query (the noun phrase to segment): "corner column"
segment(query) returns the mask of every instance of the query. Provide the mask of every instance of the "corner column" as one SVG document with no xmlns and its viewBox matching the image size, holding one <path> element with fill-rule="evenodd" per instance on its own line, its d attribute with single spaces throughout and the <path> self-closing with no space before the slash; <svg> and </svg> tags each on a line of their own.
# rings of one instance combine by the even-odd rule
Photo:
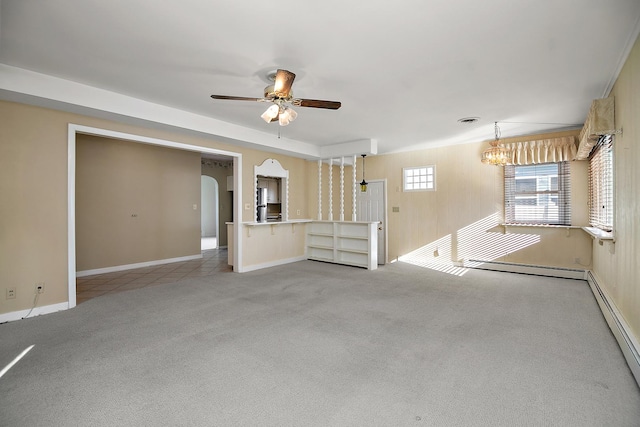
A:
<svg viewBox="0 0 640 427">
<path fill-rule="evenodd" d="M 318 161 L 318 207 L 317 218 L 319 221 L 322 220 L 322 201 L 321 203 L 322 195 L 322 161 L 320 158 Z"/>
<path fill-rule="evenodd" d="M 356 162 L 357 156 L 355 155 L 353 156 L 352 179 L 352 221 L 356 221 L 357 215 L 356 208 L 357 204 L 356 200 L 357 192 L 357 183 L 356 166 Z"/>
</svg>

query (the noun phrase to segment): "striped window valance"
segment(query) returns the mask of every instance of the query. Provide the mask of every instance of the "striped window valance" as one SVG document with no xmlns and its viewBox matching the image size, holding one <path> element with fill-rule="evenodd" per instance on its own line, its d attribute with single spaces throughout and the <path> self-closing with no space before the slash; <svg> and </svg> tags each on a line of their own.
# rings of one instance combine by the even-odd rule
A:
<svg viewBox="0 0 640 427">
<path fill-rule="evenodd" d="M 526 165 L 533 164 L 552 163 L 573 160 L 577 154 L 576 139 L 574 136 L 562 137 L 509 143 L 503 144 L 509 153 L 509 164 L 516 165 Z"/>
</svg>

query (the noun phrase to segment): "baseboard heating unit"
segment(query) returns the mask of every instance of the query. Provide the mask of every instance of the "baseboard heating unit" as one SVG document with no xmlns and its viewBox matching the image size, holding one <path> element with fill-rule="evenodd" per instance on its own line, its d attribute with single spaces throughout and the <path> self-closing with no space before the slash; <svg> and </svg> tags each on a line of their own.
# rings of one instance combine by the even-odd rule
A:
<svg viewBox="0 0 640 427">
<path fill-rule="evenodd" d="M 605 290 L 599 284 L 596 276 L 591 271 L 587 271 L 587 281 L 598 303 L 608 325 L 617 341 L 619 346 L 636 381 L 640 387 L 640 345 L 630 332 L 630 328 Z"/>
<path fill-rule="evenodd" d="M 585 269 L 574 269 L 558 267 L 552 267 L 510 263 L 494 261 L 470 260 L 464 260 L 463 265 L 464 267 L 469 268 L 508 272 L 526 274 L 573 279 L 585 280 Z"/>
</svg>

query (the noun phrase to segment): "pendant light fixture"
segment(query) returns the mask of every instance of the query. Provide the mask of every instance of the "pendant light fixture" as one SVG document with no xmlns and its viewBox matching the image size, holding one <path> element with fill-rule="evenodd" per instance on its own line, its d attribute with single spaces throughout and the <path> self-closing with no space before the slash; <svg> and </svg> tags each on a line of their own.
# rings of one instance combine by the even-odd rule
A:
<svg viewBox="0 0 640 427">
<path fill-rule="evenodd" d="M 365 160 L 366 154 L 362 154 L 361 157 L 362 155 L 362 181 L 360 184 L 361 193 L 362 192 L 366 192 L 368 183 L 365 180 Z"/>
<path fill-rule="evenodd" d="M 490 142 L 490 147 L 483 151 L 482 155 L 481 162 L 485 164 L 500 166 L 505 166 L 508 161 L 508 151 L 499 141 L 500 135 L 500 131 L 497 122 L 495 122 L 495 140 Z"/>
</svg>

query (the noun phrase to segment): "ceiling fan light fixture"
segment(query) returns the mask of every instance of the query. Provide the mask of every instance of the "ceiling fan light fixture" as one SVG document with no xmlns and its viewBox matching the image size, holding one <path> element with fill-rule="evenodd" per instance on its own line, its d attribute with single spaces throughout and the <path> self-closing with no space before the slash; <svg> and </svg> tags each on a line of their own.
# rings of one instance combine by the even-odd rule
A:
<svg viewBox="0 0 640 427">
<path fill-rule="evenodd" d="M 279 113 L 279 106 L 275 104 L 271 106 L 261 115 L 261 118 L 266 121 L 264 122 L 270 123 L 273 119 L 277 117 Z"/>
<path fill-rule="evenodd" d="M 287 107 L 286 110 L 289 116 L 289 120 L 292 121 L 294 121 L 297 117 L 298 115 L 296 111 L 289 107 Z"/>
<path fill-rule="evenodd" d="M 281 126 L 285 126 L 296 119 L 297 116 L 297 112 L 296 112 L 292 109 L 288 107 L 284 107 L 281 111 L 278 118 L 279 118 L 279 123 Z"/>
</svg>

